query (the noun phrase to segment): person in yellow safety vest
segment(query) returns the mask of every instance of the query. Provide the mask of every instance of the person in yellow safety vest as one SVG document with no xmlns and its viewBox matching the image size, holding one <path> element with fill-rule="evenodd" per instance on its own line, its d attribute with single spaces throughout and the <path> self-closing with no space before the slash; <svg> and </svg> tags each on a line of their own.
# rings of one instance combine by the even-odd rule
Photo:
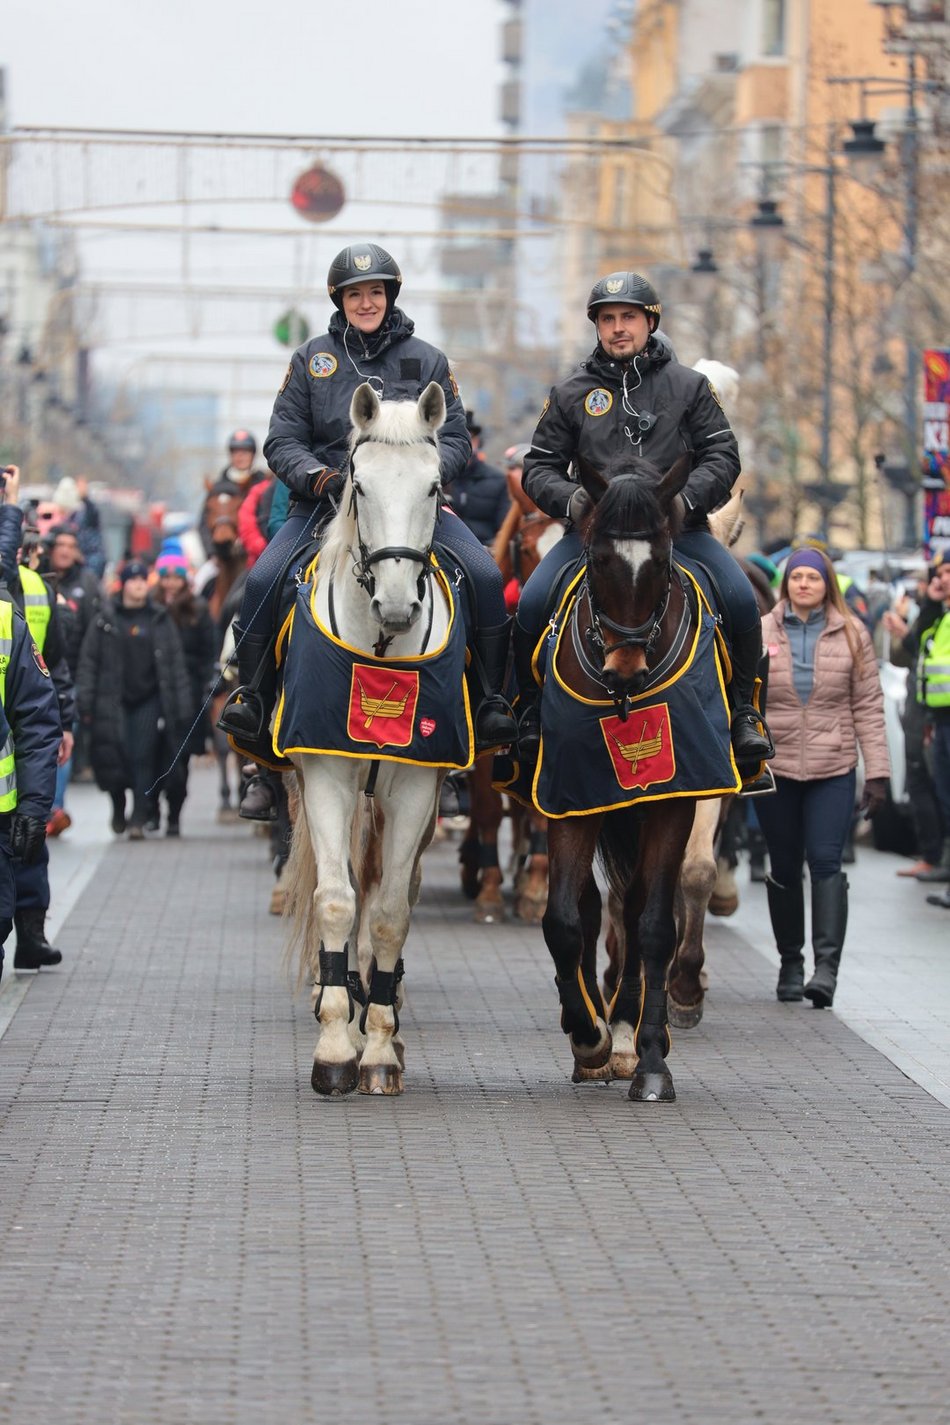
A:
<svg viewBox="0 0 950 1425">
<path fill-rule="evenodd" d="M 919 872 L 917 880 L 950 882 L 950 560 L 943 559 L 930 583 L 914 629 L 909 636 L 917 645 L 916 684 L 917 701 L 926 706 L 933 730 L 932 741 L 934 787 L 942 821 L 943 837 L 941 863 L 930 872 Z M 928 903 L 950 909 L 950 884 L 944 893 L 927 897 Z"/>
<path fill-rule="evenodd" d="M 64 730 L 58 756 L 61 767 L 71 754 L 76 703 L 73 681 L 66 658 L 66 644 L 57 613 L 55 595 L 39 574 L 17 561 L 22 531 L 22 513 L 17 506 L 19 472 L 16 467 L 8 467 L 4 490 L 4 502 L 0 509 L 0 598 L 6 592 L 25 617 L 29 631 L 50 672 Z M 47 941 L 45 926 L 50 900 L 48 848 L 45 839 L 37 857 L 30 865 L 17 857 L 14 862 L 16 889 L 15 921 L 17 938 L 14 968 L 19 971 L 33 971 L 62 962 L 62 952 Z"/>
<path fill-rule="evenodd" d="M 62 728 L 56 696 L 49 673 L 22 617 L 9 600 L 0 597 L 0 972 L 2 968 L 2 947 L 12 928 L 16 906 L 16 891 L 12 856 L 30 866 L 45 847 L 46 824 L 53 798 L 57 759 L 62 740 Z"/>
</svg>

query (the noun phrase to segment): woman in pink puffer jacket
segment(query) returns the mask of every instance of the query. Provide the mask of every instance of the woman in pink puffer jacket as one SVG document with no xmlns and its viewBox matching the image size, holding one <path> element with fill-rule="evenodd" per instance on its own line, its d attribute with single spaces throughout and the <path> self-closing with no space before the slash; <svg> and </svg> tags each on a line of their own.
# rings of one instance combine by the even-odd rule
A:
<svg viewBox="0 0 950 1425">
<path fill-rule="evenodd" d="M 763 618 L 763 646 L 769 657 L 768 714 L 776 751 L 771 767 L 776 779 L 776 794 L 759 800 L 756 808 L 769 850 L 771 869 L 767 887 L 770 916 L 781 963 L 776 995 L 782 1002 L 809 998 L 817 1009 L 832 1005 L 847 921 L 847 880 L 841 865 L 855 802 L 855 772 L 860 744 L 866 772 L 862 809 L 869 817 L 885 801 L 889 771 L 881 687 L 873 647 L 866 629 L 850 614 L 838 588 L 833 566 L 822 552 L 809 548 L 794 552 L 786 563 L 778 605 Z M 804 903 L 802 873 L 807 858 L 812 890 L 812 941 L 816 971 L 804 985 Z"/>
</svg>

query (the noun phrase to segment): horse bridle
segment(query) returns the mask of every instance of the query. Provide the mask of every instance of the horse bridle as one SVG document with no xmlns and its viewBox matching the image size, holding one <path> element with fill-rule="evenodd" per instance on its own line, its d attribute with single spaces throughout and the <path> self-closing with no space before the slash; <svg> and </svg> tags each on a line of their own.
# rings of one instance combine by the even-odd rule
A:
<svg viewBox="0 0 950 1425">
<path fill-rule="evenodd" d="M 373 566 L 386 559 L 406 559 L 421 565 L 417 583 L 418 597 L 421 603 L 425 594 L 428 580 L 433 570 L 432 560 L 434 544 L 432 539 L 424 551 L 405 546 L 385 546 L 371 552 L 367 548 L 360 531 L 358 496 L 361 492 L 357 479 L 351 470 L 351 487 L 350 510 L 355 522 L 359 558 L 354 560 L 354 574 L 358 582 L 372 600 L 375 594 L 375 577 L 372 572 Z M 433 529 L 437 526 L 441 510 L 441 484 L 435 490 L 436 514 Z"/>
<path fill-rule="evenodd" d="M 653 651 L 669 606 L 673 579 L 673 553 L 671 541 L 667 565 L 665 592 L 654 608 L 649 618 L 639 626 L 632 627 L 613 622 L 597 605 L 589 577 L 586 573 L 582 587 L 586 594 L 592 622 L 586 631 L 587 642 L 603 664 L 611 654 L 625 647 L 643 648 L 647 656 Z M 623 532 L 619 534 L 600 532 L 608 538 L 630 540 L 651 540 L 651 532 Z M 608 645 L 603 632 L 604 628 L 620 637 Z"/>
</svg>

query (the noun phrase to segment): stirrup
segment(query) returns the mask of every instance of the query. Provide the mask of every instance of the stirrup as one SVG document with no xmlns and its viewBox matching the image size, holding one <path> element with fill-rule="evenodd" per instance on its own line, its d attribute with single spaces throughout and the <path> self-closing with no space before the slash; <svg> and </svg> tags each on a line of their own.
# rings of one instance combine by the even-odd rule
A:
<svg viewBox="0 0 950 1425">
<path fill-rule="evenodd" d="M 769 795 L 776 791 L 776 783 L 774 774 L 768 764 L 764 764 L 760 774 L 747 783 L 744 783 L 738 794 L 740 798 L 752 798 Z"/>
<path fill-rule="evenodd" d="M 219 729 L 234 736 L 256 739 L 263 734 L 265 712 L 264 705 L 259 693 L 252 689 L 242 686 L 235 690 L 224 705 L 217 723 Z"/>
<path fill-rule="evenodd" d="M 510 706 L 500 694 L 493 694 L 486 698 L 475 712 L 474 725 L 476 748 L 479 752 L 510 745 L 518 739 L 518 725 Z"/>
</svg>

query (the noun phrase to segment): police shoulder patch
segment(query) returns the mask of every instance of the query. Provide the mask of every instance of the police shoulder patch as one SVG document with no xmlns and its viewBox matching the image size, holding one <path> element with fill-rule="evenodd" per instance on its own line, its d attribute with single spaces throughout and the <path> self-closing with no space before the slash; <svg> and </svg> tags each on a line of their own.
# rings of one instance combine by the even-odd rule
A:
<svg viewBox="0 0 950 1425">
<path fill-rule="evenodd" d="M 584 403 L 584 408 L 587 414 L 596 417 L 604 415 L 611 409 L 613 402 L 613 396 L 611 392 L 603 388 L 596 388 L 588 393 Z"/>
<path fill-rule="evenodd" d="M 39 670 L 45 677 L 49 678 L 50 674 L 49 670 L 38 647 L 35 642 L 31 644 L 31 649 L 34 662 Z"/>
<path fill-rule="evenodd" d="M 317 352 L 311 357 L 308 368 L 311 376 L 317 379 L 324 379 L 333 375 L 339 366 L 337 360 L 331 353 L 323 352 Z"/>
<path fill-rule="evenodd" d="M 545 415 L 548 410 L 550 406 L 550 396 L 545 398 L 542 406 L 539 419 Z"/>
<path fill-rule="evenodd" d="M 448 372 L 448 380 L 455 397 L 459 399 L 459 389 L 457 380 L 450 366 Z"/>
<path fill-rule="evenodd" d="M 278 394 L 283 394 L 287 387 L 291 378 L 292 372 L 292 362 L 287 366 L 287 370 L 280 386 Z"/>
<path fill-rule="evenodd" d="M 720 409 L 724 409 L 722 401 L 717 390 L 711 381 L 707 377 L 707 382 L 710 393 L 715 401 L 719 405 Z"/>
</svg>

